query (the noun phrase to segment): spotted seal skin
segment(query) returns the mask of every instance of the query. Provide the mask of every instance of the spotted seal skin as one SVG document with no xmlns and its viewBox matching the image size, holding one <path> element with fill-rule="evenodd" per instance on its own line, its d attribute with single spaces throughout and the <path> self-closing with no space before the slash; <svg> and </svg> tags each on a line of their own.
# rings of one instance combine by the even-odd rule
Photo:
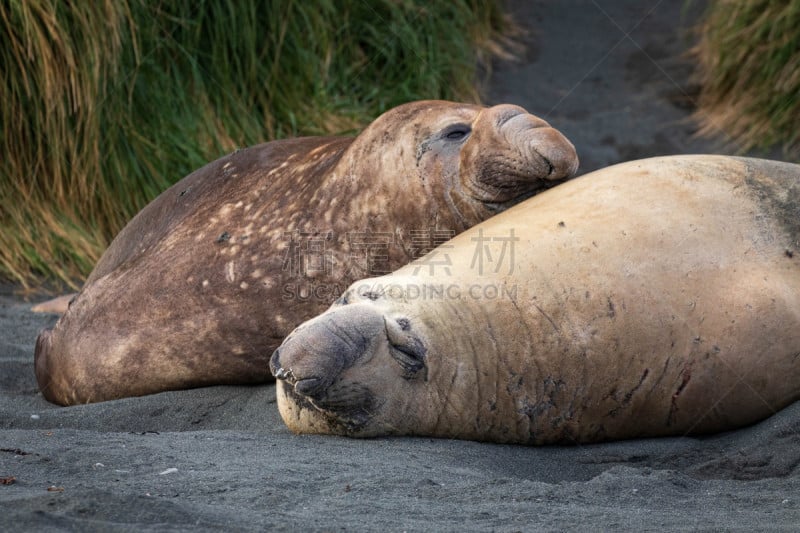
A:
<svg viewBox="0 0 800 533">
<path fill-rule="evenodd" d="M 458 236 L 432 253 L 449 256 L 431 272 L 432 254 L 385 276 L 358 281 L 325 313 L 299 326 L 272 355 L 271 370 L 278 379 L 277 398 L 282 417 L 292 431 L 365 437 L 383 435 L 417 435 L 523 444 L 584 443 L 616 439 L 720 432 L 753 423 L 800 399 L 800 166 L 773 161 L 715 156 L 678 156 L 630 162 L 600 170 L 546 191 Z M 501 263 L 502 243 L 495 238 L 515 237 L 512 262 Z M 480 273 L 476 259 L 485 245 L 495 258 Z"/>
<path fill-rule="evenodd" d="M 388 273 L 415 258 L 408 232 L 416 229 L 443 228 L 458 232 L 573 175 L 579 163 L 572 143 L 544 121 L 513 105 L 485 107 L 439 101 L 421 101 L 400 106 L 381 115 L 357 137 L 303 138 L 277 141 L 241 150 L 206 165 L 168 189 L 137 215 L 113 241 L 62 318 L 51 331 L 43 331 L 36 342 L 35 367 L 38 384 L 46 399 L 64 406 L 211 384 L 256 383 L 270 379 L 268 357 L 287 333 L 299 323 L 323 311 L 352 281 L 368 274 L 352 267 L 353 250 L 347 239 L 348 231 L 391 234 L 399 244 L 389 248 L 384 268 Z M 292 234 L 319 235 L 326 265 L 303 276 L 287 267 Z M 294 296 L 286 287 L 304 281 L 326 289 L 305 300 Z"/>
</svg>

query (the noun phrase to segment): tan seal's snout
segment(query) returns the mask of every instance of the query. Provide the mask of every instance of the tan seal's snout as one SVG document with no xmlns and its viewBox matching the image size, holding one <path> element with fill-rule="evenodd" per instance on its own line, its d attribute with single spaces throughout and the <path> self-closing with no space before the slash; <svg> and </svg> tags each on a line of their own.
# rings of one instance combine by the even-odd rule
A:
<svg viewBox="0 0 800 533">
<path fill-rule="evenodd" d="M 295 393 L 317 400 L 325 398 L 328 389 L 346 369 L 363 360 L 365 356 L 371 352 L 371 346 L 385 329 L 384 320 L 381 314 L 366 305 L 345 306 L 305 323 L 293 331 L 273 354 L 270 361 L 270 370 L 276 379 L 284 381 L 293 387 Z"/>
</svg>

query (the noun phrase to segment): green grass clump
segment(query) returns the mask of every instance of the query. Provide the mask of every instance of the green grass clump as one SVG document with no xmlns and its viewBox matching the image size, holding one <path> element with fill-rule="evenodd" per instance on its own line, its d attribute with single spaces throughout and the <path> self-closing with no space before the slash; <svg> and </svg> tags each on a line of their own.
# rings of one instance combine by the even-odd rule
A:
<svg viewBox="0 0 800 533">
<path fill-rule="evenodd" d="M 697 115 L 702 125 L 701 133 L 713 134 L 722 131 L 740 143 L 743 151 L 754 148 L 762 149 L 778 144 L 782 144 L 788 157 L 800 157 L 800 50 L 800 0 L 754 0 L 740 1 L 716 0 L 711 3 L 700 27 L 700 41 L 695 50 L 701 87 Z"/>
<path fill-rule="evenodd" d="M 235 148 L 287 136 L 354 132 L 386 109 L 413 99 L 436 98 L 477 101 L 476 67 L 484 59 L 507 50 L 507 23 L 495 0 L 452 0 L 445 2 L 410 0 L 225 1 L 221 0 L 100 0 L 93 2 L 64 2 L 60 0 L 27 0 L 0 3 L 0 252 L 0 277 L 28 286 L 45 280 L 77 287 L 113 237 L 132 216 L 161 191 L 191 171 Z"/>
</svg>

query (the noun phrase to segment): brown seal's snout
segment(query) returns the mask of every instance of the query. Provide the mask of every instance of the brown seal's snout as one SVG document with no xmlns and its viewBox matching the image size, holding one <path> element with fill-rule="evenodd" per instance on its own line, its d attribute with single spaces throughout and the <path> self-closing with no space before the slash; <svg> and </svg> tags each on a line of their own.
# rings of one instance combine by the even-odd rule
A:
<svg viewBox="0 0 800 533">
<path fill-rule="evenodd" d="M 533 163 L 540 158 L 547 166 L 546 176 L 538 176 L 550 180 L 560 180 L 571 177 L 577 171 L 579 160 L 573 144 L 561 133 L 544 120 L 534 115 L 527 113 L 524 109 L 510 105 L 494 106 L 499 117 L 498 124 L 501 133 L 510 144 L 518 148 L 523 156 Z"/>
<path fill-rule="evenodd" d="M 475 120 L 473 131 L 461 153 L 462 183 L 466 191 L 474 198 L 483 202 L 501 204 L 516 203 L 573 176 L 577 170 L 579 162 L 574 146 L 566 137 L 543 120 L 518 106 L 503 104 L 482 110 Z"/>
<path fill-rule="evenodd" d="M 342 372 L 369 354 L 374 341 L 385 329 L 383 316 L 368 305 L 364 304 L 353 304 L 334 309 L 302 325 L 289 335 L 273 354 L 270 361 L 270 369 L 275 378 L 284 381 L 293 386 L 295 393 L 318 400 L 324 398 L 328 389 L 337 379 Z"/>
</svg>

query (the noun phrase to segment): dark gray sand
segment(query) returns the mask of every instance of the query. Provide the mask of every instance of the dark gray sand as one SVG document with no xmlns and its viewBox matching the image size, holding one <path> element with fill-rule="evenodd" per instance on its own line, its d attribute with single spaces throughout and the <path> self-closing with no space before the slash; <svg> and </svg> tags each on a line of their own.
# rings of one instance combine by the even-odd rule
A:
<svg viewBox="0 0 800 533">
<path fill-rule="evenodd" d="M 588 446 L 536 448 L 417 438 L 363 440 L 290 435 L 275 410 L 274 386 L 206 388 L 69 408 L 51 406 L 38 394 L 33 372 L 33 346 L 38 329 L 54 322 L 54 316 L 37 315 L 6 285 L 0 291 L 0 531 L 229 530 L 549 531 L 554 530 L 798 530 L 800 521 L 800 402 L 755 426 L 711 437 L 640 440 Z M 680 32 L 693 19 L 681 16 L 681 1 L 594 1 L 519 2 L 513 6 L 519 21 L 535 28 L 526 62 L 498 66 L 492 78 L 489 103 L 514 102 L 548 119 L 575 141 L 586 171 L 627 159 L 675 153 L 724 152 L 718 145 L 692 138 L 694 127 L 687 119 L 689 65 L 681 56 L 688 44 Z"/>
</svg>

